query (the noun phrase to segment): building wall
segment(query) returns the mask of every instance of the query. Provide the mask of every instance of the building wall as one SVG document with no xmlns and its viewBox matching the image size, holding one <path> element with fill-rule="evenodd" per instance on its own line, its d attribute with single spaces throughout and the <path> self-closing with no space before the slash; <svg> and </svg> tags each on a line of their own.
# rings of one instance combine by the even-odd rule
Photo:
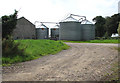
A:
<svg viewBox="0 0 120 83">
<path fill-rule="evenodd" d="M 35 25 L 33 24 L 29 21 L 23 17 L 19 19 L 18 19 L 17 23 L 16 28 L 13 32 L 13 38 L 16 39 L 32 39 L 36 38 L 36 36 Z"/>
</svg>

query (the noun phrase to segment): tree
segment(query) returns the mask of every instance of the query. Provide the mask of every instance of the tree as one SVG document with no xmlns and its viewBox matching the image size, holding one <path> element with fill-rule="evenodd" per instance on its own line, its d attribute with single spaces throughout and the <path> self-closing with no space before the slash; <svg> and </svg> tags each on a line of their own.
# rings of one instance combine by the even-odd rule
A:
<svg viewBox="0 0 120 83">
<path fill-rule="evenodd" d="M 120 37 L 120 23 L 119 21 L 119 25 L 117 30 Z"/>
<path fill-rule="evenodd" d="M 12 14 L 8 16 L 6 15 L 2 16 L 2 37 L 3 35 L 2 44 L 2 57 L 6 57 L 11 59 L 16 56 L 25 57 L 24 54 L 24 49 L 20 49 L 19 47 L 20 43 L 13 42 L 15 41 L 9 36 L 11 36 L 13 31 L 16 27 L 17 21 L 17 13 L 19 13 L 15 10 L 14 14 Z M 3 63 L 7 63 L 5 62 L 7 61 L 3 62 Z"/>
<path fill-rule="evenodd" d="M 105 26 L 106 34 L 105 32 L 105 37 L 110 37 L 112 35 L 112 31 L 111 27 L 112 29 L 111 24 L 111 17 L 107 17 L 105 18 L 106 20 Z"/>
<path fill-rule="evenodd" d="M 104 18 L 101 16 L 95 16 L 97 17 L 93 18 L 93 20 L 95 23 L 95 33 L 96 37 L 103 37 L 106 31 L 105 30 L 105 26 L 104 25 L 106 21 L 105 18 Z"/>
<path fill-rule="evenodd" d="M 12 35 L 13 31 L 16 27 L 17 21 L 17 15 L 18 11 L 15 10 L 14 14 L 12 14 L 8 16 L 6 15 L 2 16 L 2 38 L 6 38 L 7 40 L 7 37 Z"/>
<path fill-rule="evenodd" d="M 115 14 L 110 17 L 108 17 L 107 16 L 105 25 L 106 29 L 106 34 L 107 32 L 109 37 L 110 35 L 111 37 L 112 33 L 117 33 L 118 26 L 120 21 L 120 15 L 119 14 Z"/>
</svg>

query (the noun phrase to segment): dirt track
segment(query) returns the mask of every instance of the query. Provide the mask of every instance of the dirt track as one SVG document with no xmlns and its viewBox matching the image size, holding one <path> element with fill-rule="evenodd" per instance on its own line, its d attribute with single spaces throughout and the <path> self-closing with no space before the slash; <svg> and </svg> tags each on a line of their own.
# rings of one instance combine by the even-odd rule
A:
<svg viewBox="0 0 120 83">
<path fill-rule="evenodd" d="M 29 61 L 13 65 L 10 67 L 4 67 L 3 70 L 3 81 L 42 81 L 81 81 L 98 81 L 107 73 L 111 73 L 110 68 L 112 63 L 116 61 L 117 61 L 118 55 L 118 51 L 113 48 L 119 46 L 116 44 L 100 44 L 80 43 L 65 43 L 72 47 L 70 49 L 61 51 L 61 52 L 55 55 L 45 56 L 36 60 Z"/>
</svg>

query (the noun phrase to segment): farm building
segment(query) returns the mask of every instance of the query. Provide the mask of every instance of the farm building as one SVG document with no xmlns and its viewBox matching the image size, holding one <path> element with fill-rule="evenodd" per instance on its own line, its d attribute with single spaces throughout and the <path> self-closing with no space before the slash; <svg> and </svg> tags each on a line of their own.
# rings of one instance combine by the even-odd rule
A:
<svg viewBox="0 0 120 83">
<path fill-rule="evenodd" d="M 51 38 L 57 38 L 58 40 L 59 36 L 59 28 L 51 28 Z"/>
<path fill-rule="evenodd" d="M 53 27 L 55 28 L 51 28 L 51 38 L 55 39 L 53 38 L 56 38 L 58 41 L 59 37 L 59 25 L 58 24 Z"/>
<path fill-rule="evenodd" d="M 55 22 L 41 22 L 37 21 L 35 22 L 40 23 L 39 27 L 36 28 L 36 38 L 39 39 L 46 39 L 51 38 L 49 39 L 69 40 L 81 41 L 90 40 L 94 40 L 95 38 L 95 25 L 91 23 L 91 22 L 87 20 L 85 16 L 81 16 L 72 14 L 69 14 L 71 15 L 60 22 L 59 23 Z M 57 27 L 48 28 L 45 24 L 45 23 L 58 24 L 56 25 Z M 74 18 L 75 16 L 79 18 L 78 19 Z M 49 31 L 50 33 L 50 38 L 49 35 Z"/>
<path fill-rule="evenodd" d="M 49 37 L 49 28 L 43 24 L 41 24 L 40 28 L 36 28 L 36 38 L 39 39 L 48 39 Z"/>
<path fill-rule="evenodd" d="M 92 23 L 87 20 L 85 16 L 73 15 L 72 13 L 71 15 L 61 22 L 60 22 L 59 37 L 60 40 L 69 40 L 78 41 L 91 40 L 95 39 L 95 27 Z M 78 20 L 72 17 L 72 16 L 77 16 L 81 18 Z"/>
<path fill-rule="evenodd" d="M 39 39 L 59 39 L 59 23 L 55 22 L 45 22 L 35 21 L 36 29 L 36 38 Z M 52 26 L 51 27 L 51 25 L 52 25 Z"/>
<path fill-rule="evenodd" d="M 20 17 L 22 18 L 19 18 L 17 22 L 16 29 L 14 29 L 13 34 L 13 38 L 16 39 L 35 39 L 36 37 L 36 32 L 35 25 L 25 18 L 24 17 Z"/>
</svg>

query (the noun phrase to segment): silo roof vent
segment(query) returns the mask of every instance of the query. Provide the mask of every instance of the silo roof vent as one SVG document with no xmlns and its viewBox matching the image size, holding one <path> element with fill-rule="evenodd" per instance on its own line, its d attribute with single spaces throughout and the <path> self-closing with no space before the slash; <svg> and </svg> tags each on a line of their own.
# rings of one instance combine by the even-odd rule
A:
<svg viewBox="0 0 120 83">
<path fill-rule="evenodd" d="M 85 20 L 80 23 L 82 24 L 94 24 L 88 20 Z"/>
<path fill-rule="evenodd" d="M 85 18 L 87 17 L 78 15 L 72 14 L 68 15 L 70 16 L 66 16 L 68 17 L 61 21 L 62 22 L 72 22 L 70 21 L 75 22 L 82 22 L 82 21 L 87 19 Z"/>
<path fill-rule="evenodd" d="M 78 22 L 79 22 L 79 21 L 71 16 L 70 16 L 63 20 L 65 22 L 72 21 L 75 22 L 73 21 Z"/>
</svg>

